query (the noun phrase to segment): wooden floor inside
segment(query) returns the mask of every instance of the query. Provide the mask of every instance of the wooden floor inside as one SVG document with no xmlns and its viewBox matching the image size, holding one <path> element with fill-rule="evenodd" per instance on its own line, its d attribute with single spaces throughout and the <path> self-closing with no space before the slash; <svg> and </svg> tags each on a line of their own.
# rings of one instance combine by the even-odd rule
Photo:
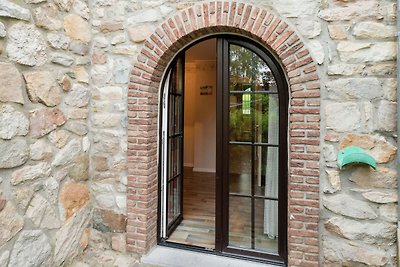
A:
<svg viewBox="0 0 400 267">
<path fill-rule="evenodd" d="M 171 235 L 168 240 L 170 242 L 202 247 L 211 249 L 215 249 L 215 175 L 212 173 L 197 173 L 192 171 L 192 168 L 185 168 L 184 178 L 183 203 L 183 220 L 173 233 Z"/>
</svg>

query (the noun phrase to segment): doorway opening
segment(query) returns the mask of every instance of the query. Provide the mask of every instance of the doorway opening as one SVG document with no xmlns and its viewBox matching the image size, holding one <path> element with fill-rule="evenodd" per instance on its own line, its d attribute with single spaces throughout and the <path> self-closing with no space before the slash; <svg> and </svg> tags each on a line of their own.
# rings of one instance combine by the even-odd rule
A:
<svg viewBox="0 0 400 267">
<path fill-rule="evenodd" d="M 281 263 L 287 262 L 287 119 L 288 102 L 287 87 L 281 68 L 270 53 L 264 48 L 248 39 L 236 36 L 223 35 L 200 41 L 178 54 L 167 71 L 163 84 L 162 111 L 160 175 L 159 244 L 163 244 L 200 249 L 223 255 L 270 261 Z"/>
</svg>

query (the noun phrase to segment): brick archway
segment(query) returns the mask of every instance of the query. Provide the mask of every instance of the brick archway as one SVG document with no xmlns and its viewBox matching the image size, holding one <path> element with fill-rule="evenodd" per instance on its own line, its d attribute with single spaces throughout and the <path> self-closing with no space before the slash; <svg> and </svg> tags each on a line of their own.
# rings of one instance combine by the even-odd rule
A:
<svg viewBox="0 0 400 267">
<path fill-rule="evenodd" d="M 288 228 L 289 266 L 319 266 L 319 236 L 318 232 L 319 214 L 320 105 L 320 85 L 316 66 L 305 45 L 293 29 L 281 18 L 268 11 L 253 5 L 229 1 L 216 1 L 197 4 L 177 13 L 161 24 L 145 43 L 132 70 L 128 93 L 128 181 L 127 210 L 128 214 L 127 235 L 127 249 L 139 253 L 145 253 L 156 244 L 157 236 L 158 176 L 158 132 L 159 94 L 162 77 L 169 63 L 177 52 L 193 41 L 206 35 L 227 32 L 239 34 L 252 38 L 265 46 L 281 63 L 286 73 L 290 90 L 289 127 Z"/>
</svg>

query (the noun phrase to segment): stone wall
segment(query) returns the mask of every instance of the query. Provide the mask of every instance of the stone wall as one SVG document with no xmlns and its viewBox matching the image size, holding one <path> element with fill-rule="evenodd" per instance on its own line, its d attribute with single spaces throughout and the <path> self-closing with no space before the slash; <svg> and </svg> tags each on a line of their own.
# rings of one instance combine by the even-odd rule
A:
<svg viewBox="0 0 400 267">
<path fill-rule="evenodd" d="M 0 152 L 0 266 L 55 266 L 71 259 L 86 246 L 89 233 L 88 226 L 110 234 L 114 248 L 123 249 L 120 243 L 124 243 L 127 211 L 133 214 L 143 209 L 126 200 L 128 182 L 127 171 L 130 159 L 141 154 L 127 154 L 127 141 L 136 142 L 139 149 L 146 146 L 140 140 L 127 139 L 128 119 L 136 114 L 135 105 L 139 106 L 148 102 L 129 103 L 132 110 L 127 110 L 129 74 L 145 41 L 163 21 L 198 1 L 168 0 L 1 0 L 0 6 Z M 297 32 L 317 63 L 321 86 L 321 102 L 317 101 L 313 104 L 321 107 L 321 143 L 319 148 L 323 154 L 319 164 L 321 205 L 319 214 L 320 250 L 320 266 L 352 265 L 393 266 L 395 262 L 397 207 L 395 159 L 396 153 L 396 44 L 395 40 L 396 6 L 394 0 L 250 0 L 245 2 L 264 8 L 285 19 Z M 341 171 L 335 166 L 338 150 L 351 144 L 363 147 L 378 160 L 378 172 L 361 167 L 351 167 Z M 149 111 L 134 120 L 140 123 L 155 119 Z M 147 169 L 156 166 L 157 155 L 152 155 L 154 164 L 139 166 L 145 175 Z M 310 253 L 308 260 L 313 263 L 316 259 Z M 288 194 L 299 194 L 294 188 Z M 292 101 L 293 108 L 300 103 Z"/>
<path fill-rule="evenodd" d="M 0 208 L 0 266 L 59 266 L 71 260 L 87 246 L 90 221 L 93 215 L 88 184 L 89 174 L 89 153 L 91 145 L 88 134 L 88 119 L 91 87 L 89 77 L 90 59 L 91 27 L 89 21 L 90 12 L 87 1 L 75 0 L 31 0 L 19 1 L 1 0 L 0 5 Z"/>
</svg>

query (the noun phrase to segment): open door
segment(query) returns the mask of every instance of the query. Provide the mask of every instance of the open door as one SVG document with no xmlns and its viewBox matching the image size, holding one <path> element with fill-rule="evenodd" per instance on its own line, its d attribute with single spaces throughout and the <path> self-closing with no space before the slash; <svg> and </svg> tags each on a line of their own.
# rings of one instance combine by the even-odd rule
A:
<svg viewBox="0 0 400 267">
<path fill-rule="evenodd" d="M 163 116 L 162 133 L 162 140 L 163 152 L 162 156 L 161 195 L 161 239 L 167 239 L 174 229 L 179 225 L 183 218 L 183 136 L 183 113 L 184 91 L 184 57 L 180 56 L 175 59 L 165 80 L 163 95 L 162 112 Z"/>
</svg>

